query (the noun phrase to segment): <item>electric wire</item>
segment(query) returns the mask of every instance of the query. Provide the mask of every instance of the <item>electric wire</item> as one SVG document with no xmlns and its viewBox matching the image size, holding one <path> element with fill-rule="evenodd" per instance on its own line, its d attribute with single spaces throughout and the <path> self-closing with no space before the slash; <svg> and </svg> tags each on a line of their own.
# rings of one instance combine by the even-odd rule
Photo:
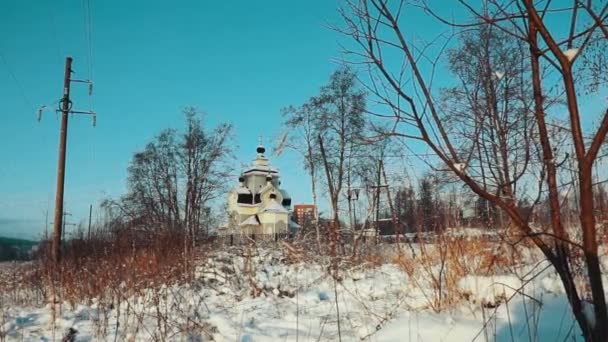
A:
<svg viewBox="0 0 608 342">
<path fill-rule="evenodd" d="M 0 51 L 0 59 L 2 59 L 3 63 L 6 67 L 9 74 L 13 80 L 24 102 L 32 111 L 33 112 L 37 111 L 36 110 L 29 98 L 26 94 L 25 90 L 21 83 L 16 76 L 8 62 L 5 57 L 3 53 Z"/>
<path fill-rule="evenodd" d="M 51 6 L 50 10 L 49 11 L 49 18 L 51 25 L 49 32 L 50 31 L 54 44 L 58 59 L 58 61 L 61 61 L 62 59 L 60 40 L 58 38 L 57 27 L 55 14 L 55 6 Z"/>
</svg>

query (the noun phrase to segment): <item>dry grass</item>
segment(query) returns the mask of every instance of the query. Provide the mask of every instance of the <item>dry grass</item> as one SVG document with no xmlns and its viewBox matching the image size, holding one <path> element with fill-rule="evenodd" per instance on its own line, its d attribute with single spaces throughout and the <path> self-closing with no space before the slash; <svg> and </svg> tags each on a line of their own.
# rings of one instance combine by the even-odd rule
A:
<svg viewBox="0 0 608 342">
<path fill-rule="evenodd" d="M 205 258 L 210 248 L 223 248 L 217 245 L 204 244 L 194 251 L 184 254 L 184 236 L 178 232 L 161 231 L 151 235 L 141 235 L 130 233 L 100 233 L 89 239 L 73 240 L 66 246 L 60 276 L 54 279 L 52 266 L 43 247 L 37 262 L 19 264 L 16 269 L 0 280 L 0 291 L 7 289 L 17 297 L 24 287 L 37 294 L 41 301 L 58 303 L 58 311 L 64 301 L 74 304 L 95 301 L 98 312 L 96 336 L 103 339 L 120 325 L 120 334 L 135 333 L 144 327 L 143 321 L 153 319 L 156 323 L 154 329 L 148 332 L 151 340 L 162 341 L 173 332 L 195 330 L 199 336 L 208 336 L 215 329 L 203 319 L 191 320 L 192 313 L 188 311 L 178 314 L 168 307 L 167 299 L 178 302 L 183 300 L 166 285 L 191 282 L 197 258 Z M 415 244 L 415 256 L 406 245 L 369 242 L 359 245 L 357 253 L 344 253 L 339 258 L 340 274 L 362 268 L 375 268 L 392 261 L 408 275 L 408 286 L 413 286 L 423 292 L 427 302 L 427 308 L 438 312 L 450 308 L 464 298 L 458 287 L 459 280 L 468 275 L 488 275 L 507 272 L 521 260 L 511 247 L 487 240 L 439 236 L 429 244 Z M 330 277 L 331 256 L 327 245 L 319 252 L 315 240 L 296 239 L 290 241 L 252 242 L 241 248 L 245 263 L 241 271 L 243 286 L 248 288 L 250 296 L 255 297 L 273 292 L 256 282 L 254 257 L 260 247 L 283 250 L 281 261 L 286 264 L 308 262 L 326 266 Z M 145 312 L 138 308 L 135 298 L 144 296 L 149 299 Z M 128 340 L 128 336 L 120 335 L 116 340 Z M 285 295 L 294 296 L 289 290 Z"/>
<path fill-rule="evenodd" d="M 420 244 L 419 253 L 415 258 L 411 255 L 401 251 L 393 257 L 392 262 L 399 266 L 409 277 L 413 285 L 422 291 L 427 299 L 428 307 L 437 312 L 453 306 L 462 300 L 463 296 L 458 287 L 459 281 L 469 275 L 490 275 L 508 272 L 512 267 L 520 261 L 518 254 L 510 252 L 511 248 L 501 243 L 493 242 L 483 238 L 467 239 L 463 238 L 443 236 L 438 236 L 432 244 Z"/>
<path fill-rule="evenodd" d="M 53 264 L 49 256 L 48 243 L 43 241 L 36 261 L 16 264 L 12 266 L 6 266 L 0 278 L 0 291 L 5 295 L 11 295 L 11 302 L 25 304 L 41 304 L 32 302 L 24 303 L 19 301 L 19 297 L 27 298 L 34 294 L 36 298 L 54 302 L 65 301 L 72 303 L 85 302 L 104 295 L 107 290 L 121 288 L 132 294 L 167 284 L 183 282 L 189 280 L 193 273 L 193 266 L 191 262 L 195 254 L 190 247 L 187 255 L 184 254 L 184 236 L 178 232 L 160 231 L 144 238 L 131 233 L 98 233 L 89 239 L 74 239 L 66 244 L 59 272 L 55 273 Z M 205 247 L 196 249 L 197 258 L 204 254 Z M 19 296 L 26 290 L 29 296 Z"/>
<path fill-rule="evenodd" d="M 161 230 L 151 234 L 137 234 L 131 231 L 115 232 L 99 232 L 88 239 L 73 239 L 66 244 L 59 272 L 56 272 L 49 255 L 48 243 L 42 242 L 36 261 L 27 263 L 5 264 L 0 273 L 0 322 L 4 316 L 4 311 L 14 305 L 39 306 L 51 303 L 53 339 L 61 339 L 65 332 L 55 331 L 55 322 L 65 308 L 64 303 L 69 303 L 72 308 L 81 303 L 95 304 L 97 317 L 94 321 L 96 338 L 106 340 L 112 329 L 116 331 L 115 340 L 129 340 L 126 332 L 135 333 L 144 328 L 144 320 L 152 317 L 156 322 L 155 328 L 147 332 L 151 341 L 165 341 L 173 334 L 180 333 L 195 336 L 208 336 L 214 328 L 203 320 L 192 319 L 192 312 L 177 312 L 170 315 L 168 302 L 184 302 L 177 293 L 172 292 L 171 285 L 190 282 L 193 278 L 196 259 L 205 257 L 210 245 L 205 243 L 194 250 L 181 232 Z M 146 294 L 150 305 L 136 309 L 137 298 L 142 298 Z M 0 326 L 0 342 L 6 337 Z M 147 312 L 147 308 L 152 308 L 153 313 Z"/>
</svg>

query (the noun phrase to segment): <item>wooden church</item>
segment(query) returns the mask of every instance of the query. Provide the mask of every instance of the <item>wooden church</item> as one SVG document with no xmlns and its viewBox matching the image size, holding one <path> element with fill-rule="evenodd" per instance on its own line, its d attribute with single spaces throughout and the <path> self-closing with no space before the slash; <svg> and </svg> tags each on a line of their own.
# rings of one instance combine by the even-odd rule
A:
<svg viewBox="0 0 608 342">
<path fill-rule="evenodd" d="M 256 148 L 257 154 L 250 167 L 243 171 L 239 178 L 239 184 L 228 193 L 228 221 L 221 233 L 226 234 L 282 234 L 293 233 L 301 227 L 290 219 L 291 212 L 291 197 L 281 186 L 279 171 L 270 165 L 268 158 L 264 155 L 265 149 L 261 144 Z"/>
</svg>

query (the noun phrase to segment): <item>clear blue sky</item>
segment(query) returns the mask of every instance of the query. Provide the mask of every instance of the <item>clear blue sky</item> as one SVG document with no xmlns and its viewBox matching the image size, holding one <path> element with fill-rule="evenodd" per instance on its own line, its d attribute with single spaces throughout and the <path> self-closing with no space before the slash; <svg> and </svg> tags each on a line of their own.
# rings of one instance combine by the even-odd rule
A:
<svg viewBox="0 0 608 342">
<path fill-rule="evenodd" d="M 339 0 L 286 1 L 282 0 L 247 1 L 228 0 L 216 1 L 144 1 L 92 0 L 92 77 L 96 88 L 90 100 L 84 85 L 73 84 L 74 109 L 95 110 L 98 114 L 97 127 L 93 128 L 88 117 L 72 117 L 69 128 L 66 186 L 66 210 L 74 215 L 67 221 L 77 222 L 87 217 L 89 204 L 97 205 L 101 199 L 124 194 L 126 170 L 132 153 L 141 148 L 161 129 L 180 126 L 183 120 L 181 108 L 191 105 L 205 111 L 210 125 L 227 120 L 235 125 L 236 155 L 240 162 L 249 162 L 253 157 L 258 134 L 272 139 L 280 134 L 280 108 L 292 104 L 300 104 L 317 91 L 336 67 L 335 59 L 341 56 L 337 42 L 345 39 L 326 27 L 326 23 L 341 23 L 337 11 Z M 67 54 L 74 58 L 75 78 L 88 78 L 88 50 L 85 36 L 83 1 L 3 0 L 0 9 L 0 150 L 0 234 L 31 237 L 42 230 L 47 208 L 51 221 L 54 203 L 59 120 L 53 112 L 46 112 L 41 123 L 36 122 L 36 107 L 57 101 L 61 97 L 64 61 Z M 271 161 L 281 169 L 284 185 L 291 193 L 296 203 L 310 201 L 309 184 L 295 155 L 287 153 Z M 443 28 L 419 12 L 408 16 L 405 25 L 417 29 L 415 34 L 434 34 Z"/>
<path fill-rule="evenodd" d="M 206 112 L 210 124 L 228 120 L 234 124 L 238 147 L 236 153 L 241 162 L 249 162 L 253 157 L 258 134 L 274 138 L 280 131 L 280 109 L 290 104 L 298 104 L 316 92 L 336 66 L 332 59 L 339 56 L 338 35 L 325 27 L 325 23 L 338 21 L 336 0 L 302 1 L 228 1 L 221 1 L 132 1 L 91 1 L 94 93 L 92 99 L 93 108 L 98 114 L 97 127 L 93 128 L 88 117 L 72 117 L 69 129 L 66 186 L 66 210 L 74 215 L 69 221 L 78 221 L 88 216 L 88 205 L 108 196 L 116 197 L 124 192 L 126 169 L 132 154 L 163 128 L 180 126 L 182 121 L 181 108 L 192 104 Z M 83 4 L 78 1 L 6 0 L 0 6 L 0 55 L 0 134 L 2 162 L 0 169 L 0 231 L 19 227 L 13 233 L 31 235 L 42 228 L 46 208 L 53 214 L 59 122 L 53 112 L 46 112 L 41 123 L 36 122 L 35 107 L 57 101 L 61 97 L 64 60 L 68 54 L 74 58 L 75 78 L 88 78 L 88 63 Z M 285 186 L 290 189 L 296 201 L 309 201 L 307 184 L 299 180 L 301 167 L 288 154 L 272 161 L 282 170 Z M 73 84 L 74 109 L 88 110 L 90 105 L 85 86 Z"/>
</svg>

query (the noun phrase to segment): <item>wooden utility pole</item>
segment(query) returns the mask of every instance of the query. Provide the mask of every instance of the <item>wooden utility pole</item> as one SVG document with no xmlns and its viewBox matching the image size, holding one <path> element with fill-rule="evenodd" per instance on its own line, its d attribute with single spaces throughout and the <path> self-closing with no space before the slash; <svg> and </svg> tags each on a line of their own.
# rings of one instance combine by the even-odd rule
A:
<svg viewBox="0 0 608 342">
<path fill-rule="evenodd" d="M 48 234 L 49 214 L 48 205 L 47 208 L 45 211 L 45 217 L 46 215 L 45 222 L 45 230 L 44 239 L 46 240 L 48 238 Z"/>
<path fill-rule="evenodd" d="M 386 185 L 386 195 L 389 206 L 391 218 L 391 222 L 394 233 L 397 235 L 396 242 L 397 240 L 397 248 L 400 249 L 400 235 L 402 234 L 401 227 L 401 222 L 397 223 L 397 219 L 396 217 L 392 199 L 390 194 L 390 190 L 388 181 L 384 167 L 382 166 L 382 173 L 385 185 Z"/>
<path fill-rule="evenodd" d="M 67 56 L 65 65 L 63 95 L 59 102 L 60 107 L 57 111 L 61 111 L 61 122 L 59 142 L 57 177 L 53 235 L 52 250 L 52 258 L 57 265 L 61 259 L 61 250 L 63 223 L 64 192 L 65 172 L 67 143 L 68 121 L 69 114 L 87 114 L 92 116 L 93 127 L 96 123 L 96 113 L 92 111 L 78 111 L 72 110 L 72 103 L 70 99 L 70 86 L 72 82 L 86 83 L 89 87 L 89 96 L 92 95 L 92 88 L 93 84 L 91 80 L 79 80 L 71 78 L 72 70 L 72 58 Z M 42 106 L 38 112 L 38 120 L 41 121 L 43 109 L 48 106 Z"/>
<path fill-rule="evenodd" d="M 379 159 L 378 162 L 377 182 L 376 189 L 376 239 L 376 243 L 377 243 L 380 233 L 380 205 L 381 183 L 381 177 L 382 163 L 382 159 Z"/>
<path fill-rule="evenodd" d="M 66 217 L 68 216 L 72 216 L 73 215 L 67 212 L 64 212 L 62 216 L 63 217 L 62 228 L 62 235 L 61 244 L 64 244 L 66 240 L 65 238 L 66 230 L 67 230 L 66 227 L 68 224 L 66 221 Z"/>
<path fill-rule="evenodd" d="M 57 265 L 61 258 L 61 242 L 63 222 L 63 205 L 65 173 L 66 148 L 67 142 L 68 115 L 71 108 L 70 93 L 70 82 L 72 58 L 67 56 L 65 65 L 64 80 L 63 96 L 61 100 L 61 123 L 59 143 L 59 149 L 56 192 L 54 224 L 53 249 L 53 259 Z"/>
<path fill-rule="evenodd" d="M 87 239 L 90 239 L 91 235 L 91 228 L 92 212 L 92 204 L 90 204 L 89 216 L 88 227 L 88 232 Z"/>
</svg>

